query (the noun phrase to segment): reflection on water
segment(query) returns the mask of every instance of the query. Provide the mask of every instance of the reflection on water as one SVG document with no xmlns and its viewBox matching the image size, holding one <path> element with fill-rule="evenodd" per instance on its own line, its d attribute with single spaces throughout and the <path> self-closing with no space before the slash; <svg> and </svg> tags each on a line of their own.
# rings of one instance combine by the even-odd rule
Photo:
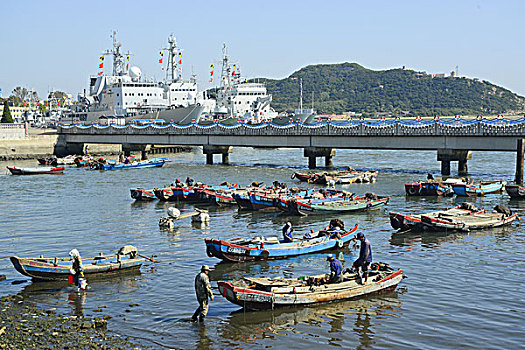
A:
<svg viewBox="0 0 525 350">
<path fill-rule="evenodd" d="M 471 348 L 518 348 L 522 347 L 524 318 L 519 273 L 525 270 L 525 237 L 520 221 L 510 227 L 466 233 L 431 233 L 396 235 L 390 225 L 388 212 L 421 213 L 448 208 L 467 200 L 482 208 L 491 209 L 498 204 L 505 204 L 522 217 L 525 212 L 525 201 L 509 200 L 507 194 L 492 194 L 484 197 L 458 198 L 406 197 L 403 184 L 425 178 L 428 172 L 439 173 L 434 152 L 339 150 L 334 160 L 336 167 L 352 166 L 359 169 L 381 169 L 376 184 L 350 184 L 344 189 L 359 194 L 369 192 L 392 197 L 387 207 L 377 211 L 338 215 L 348 228 L 357 224 L 371 242 L 374 259 L 403 269 L 409 278 L 402 282 L 398 291 L 356 300 L 300 308 L 258 312 L 237 312 L 239 308 L 218 295 L 210 305 L 210 312 L 203 326 L 188 321 L 197 305 L 193 283 L 202 264 L 211 266 L 210 278 L 215 291 L 217 281 L 253 276 L 284 277 L 325 273 L 329 270 L 325 252 L 266 262 L 224 263 L 206 255 L 204 237 L 226 238 L 281 235 L 281 227 L 288 220 L 294 225 L 296 235 L 325 227 L 333 216 L 288 217 L 276 212 L 239 212 L 236 207 L 198 206 L 210 211 L 210 226 L 194 226 L 189 218 L 178 220 L 172 231 L 160 230 L 158 223 L 171 205 L 184 212 L 193 211 L 194 205 L 168 202 L 133 202 L 128 189 L 135 187 L 154 188 L 188 176 L 206 183 L 216 184 L 226 181 L 246 185 L 256 180 L 270 184 L 275 180 L 303 188 L 320 188 L 289 179 L 293 169 L 306 169 L 307 162 L 301 150 L 260 150 L 236 148 L 230 156 L 231 166 L 207 166 L 201 152 L 168 155 L 173 161 L 162 168 L 108 172 L 69 168 L 63 176 L 20 177 L 0 175 L 0 197 L 2 201 L 0 220 L 0 273 L 8 277 L 0 285 L 0 295 L 21 293 L 28 302 L 66 314 L 101 315 L 100 311 L 111 316 L 107 326 L 114 332 L 131 334 L 144 339 L 155 348 L 235 349 L 272 347 L 285 348 L 316 348 L 323 347 L 396 349 Z M 155 254 L 159 263 L 146 263 L 139 274 L 114 276 L 102 280 L 88 277 L 89 288 L 83 295 L 68 285 L 32 283 L 13 269 L 8 256 L 63 256 L 74 247 L 83 252 L 112 252 L 126 244 L 135 245 L 144 256 Z M 509 179 L 514 173 L 514 153 L 476 153 L 468 165 L 473 174 L 485 174 L 483 180 Z M 351 266 L 357 252 L 351 247 L 342 249 L 345 268 Z M 34 161 L 12 161 L 1 165 L 35 166 Z M 513 273 L 505 274 L 511 260 Z"/>
<path fill-rule="evenodd" d="M 282 335 L 300 332 L 304 325 L 325 329 L 328 343 L 335 346 L 342 346 L 341 341 L 345 323 L 348 323 L 357 336 L 362 347 L 368 347 L 374 343 L 373 339 L 374 333 L 373 328 L 374 322 L 370 316 L 402 317 L 402 302 L 399 296 L 403 291 L 391 291 L 355 300 L 328 303 L 296 308 L 290 308 L 262 311 L 247 311 L 243 309 L 231 313 L 227 322 L 219 331 L 223 338 L 238 342 L 257 344 L 262 340 Z"/>
</svg>

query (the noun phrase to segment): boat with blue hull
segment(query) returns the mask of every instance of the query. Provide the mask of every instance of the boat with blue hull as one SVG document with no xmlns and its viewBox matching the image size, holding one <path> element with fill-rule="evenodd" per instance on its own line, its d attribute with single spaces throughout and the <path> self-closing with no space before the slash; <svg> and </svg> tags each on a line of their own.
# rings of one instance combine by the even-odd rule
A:
<svg viewBox="0 0 525 350">
<path fill-rule="evenodd" d="M 20 258 L 13 255 L 10 259 L 13 265 L 18 272 L 35 280 L 61 280 L 66 281 L 71 274 L 72 262 L 72 258 Z M 145 261 L 145 259 L 137 256 L 137 254 L 118 254 L 109 256 L 99 256 L 82 259 L 83 265 L 83 271 L 85 275 L 106 274 L 121 271 L 127 271 L 138 270 Z"/>
<path fill-rule="evenodd" d="M 134 189 L 130 189 L 130 192 L 131 198 L 136 200 L 137 201 L 151 201 L 156 199 L 156 197 L 153 189 L 148 190 L 143 188 L 138 188 Z"/>
<path fill-rule="evenodd" d="M 122 162 L 108 163 L 99 163 L 96 168 L 100 170 L 117 170 L 128 169 L 143 168 L 162 167 L 169 159 L 165 157 L 160 157 L 158 158 L 154 158 L 149 160 L 145 160 L 134 162 L 126 163 Z"/>
<path fill-rule="evenodd" d="M 452 189 L 457 196 L 483 196 L 490 193 L 496 193 L 501 192 L 504 187 L 507 183 L 504 181 L 486 181 L 476 184 L 456 184 L 452 185 Z"/>
<path fill-rule="evenodd" d="M 357 229 L 358 223 L 353 228 L 348 231 L 339 230 L 329 231 L 322 230 L 316 233 L 309 234 L 311 238 L 304 238 L 296 239 L 292 242 L 286 243 L 276 237 L 256 237 L 252 239 L 246 238 L 240 238 L 228 240 L 205 238 L 207 256 L 214 257 L 228 261 L 237 262 L 263 260 L 283 259 L 288 257 L 320 252 L 336 248 L 341 248 L 349 243 L 353 238 L 353 234 Z"/>
<path fill-rule="evenodd" d="M 209 199 L 204 191 L 204 190 L 215 191 L 222 191 L 232 189 L 237 187 L 237 184 L 230 184 L 213 186 L 205 185 L 200 184 L 196 186 L 186 186 L 188 185 L 180 186 L 171 186 L 164 188 L 155 188 L 153 191 L 155 195 L 159 200 L 164 201 L 175 201 L 198 202 L 205 202 L 209 201 Z"/>
</svg>

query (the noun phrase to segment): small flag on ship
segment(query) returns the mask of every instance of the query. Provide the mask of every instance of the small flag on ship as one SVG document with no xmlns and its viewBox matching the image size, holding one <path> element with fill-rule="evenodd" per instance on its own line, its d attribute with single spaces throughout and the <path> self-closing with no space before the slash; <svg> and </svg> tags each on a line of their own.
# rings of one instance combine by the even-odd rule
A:
<svg viewBox="0 0 525 350">
<path fill-rule="evenodd" d="M 159 63 L 161 63 L 162 65 L 163 61 L 163 53 L 164 52 L 160 51 L 160 56 Z"/>
</svg>

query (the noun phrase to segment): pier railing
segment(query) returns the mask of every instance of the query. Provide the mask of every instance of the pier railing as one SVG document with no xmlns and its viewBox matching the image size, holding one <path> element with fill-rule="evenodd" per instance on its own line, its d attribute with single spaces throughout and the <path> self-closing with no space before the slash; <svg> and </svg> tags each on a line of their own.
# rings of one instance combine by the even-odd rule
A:
<svg viewBox="0 0 525 350">
<path fill-rule="evenodd" d="M 164 125 L 160 125 L 153 123 L 142 125 L 129 124 L 124 126 L 117 125 L 83 124 L 59 125 L 58 132 L 64 134 L 80 134 L 151 135 L 220 135 L 243 136 L 300 136 L 304 135 L 317 136 L 426 136 L 506 136 L 525 137 L 525 118 L 510 119 L 500 118 L 489 119 L 481 118 L 472 119 L 444 118 L 436 119 L 404 119 L 382 120 L 321 121 L 311 124 L 305 124 L 294 122 L 283 125 L 266 122 L 255 124 L 244 123 L 240 122 L 233 125 L 227 125 L 216 122 L 207 125 L 195 123 L 187 125 L 179 125 L 172 123 Z"/>
</svg>

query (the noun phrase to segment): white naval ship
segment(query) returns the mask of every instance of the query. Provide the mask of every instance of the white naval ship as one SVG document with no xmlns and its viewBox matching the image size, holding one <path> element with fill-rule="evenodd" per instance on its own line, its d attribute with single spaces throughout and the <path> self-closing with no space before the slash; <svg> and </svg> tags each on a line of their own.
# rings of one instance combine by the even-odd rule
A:
<svg viewBox="0 0 525 350">
<path fill-rule="evenodd" d="M 113 75 L 105 75 L 101 73 L 96 77 L 91 77 L 89 91 L 89 95 L 81 95 L 80 99 L 84 106 L 81 110 L 77 110 L 75 114 L 85 121 L 99 121 L 107 119 L 119 124 L 124 124 L 130 120 L 141 119 L 162 119 L 167 122 L 174 122 L 180 124 L 188 124 L 192 122 L 198 122 L 204 107 L 205 99 L 204 92 L 199 92 L 195 76 L 188 80 L 183 80 L 182 75 L 181 59 L 182 49 L 178 48 L 175 37 L 171 34 L 168 39 L 169 47 L 161 50 L 161 58 L 166 51 L 167 53 L 166 80 L 162 82 L 147 81 L 143 79 L 140 68 L 134 66 L 129 69 L 129 52 L 125 58 L 121 51 L 121 43 L 116 40 L 116 32 L 113 32 L 113 49 L 105 52 L 102 57 L 111 55 L 113 59 Z"/>
<path fill-rule="evenodd" d="M 215 105 L 208 103 L 206 112 L 214 119 L 218 119 L 223 122 L 236 122 L 240 120 L 247 122 L 256 123 L 274 118 L 277 114 L 271 107 L 272 96 L 268 94 L 264 84 L 255 82 L 249 82 L 241 76 L 240 67 L 236 64 L 231 62 L 227 53 L 225 44 L 223 45 L 223 52 L 221 78 L 221 86 L 216 91 L 217 95 Z"/>
</svg>

